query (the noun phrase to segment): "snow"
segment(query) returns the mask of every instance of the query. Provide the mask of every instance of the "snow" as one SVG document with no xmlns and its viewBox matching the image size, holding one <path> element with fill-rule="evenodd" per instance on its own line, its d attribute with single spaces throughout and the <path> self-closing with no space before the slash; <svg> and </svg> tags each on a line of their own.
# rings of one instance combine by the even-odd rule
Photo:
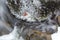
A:
<svg viewBox="0 0 60 40">
<path fill-rule="evenodd" d="M 24 40 L 21 36 L 19 40 Z"/>
<path fill-rule="evenodd" d="M 41 7 L 41 2 L 38 0 L 33 0 L 33 4 L 38 8 Z"/>
<path fill-rule="evenodd" d="M 15 26 L 12 32 L 6 35 L 4 35 L 0 36 L 0 40 L 19 40 L 20 36 L 19 37 L 20 33 L 18 33 L 18 30 L 16 26 Z M 22 39 L 22 38 L 21 37 L 21 39 Z"/>
<path fill-rule="evenodd" d="M 52 39 L 53 40 L 60 40 L 60 27 L 58 27 L 58 29 L 57 33 L 55 33 L 51 35 Z"/>
<path fill-rule="evenodd" d="M 0 40 L 24 40 L 22 36 L 19 36 L 20 35 L 20 33 L 18 33 L 18 28 L 15 25 L 13 31 L 10 33 L 5 35 L 0 36 Z M 19 32 L 21 32 L 19 31 Z"/>
</svg>

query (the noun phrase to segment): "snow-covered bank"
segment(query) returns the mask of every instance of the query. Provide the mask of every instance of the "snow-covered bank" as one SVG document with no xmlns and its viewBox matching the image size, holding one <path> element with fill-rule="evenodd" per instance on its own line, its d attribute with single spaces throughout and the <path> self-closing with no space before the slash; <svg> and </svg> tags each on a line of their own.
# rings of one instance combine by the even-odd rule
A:
<svg viewBox="0 0 60 40">
<path fill-rule="evenodd" d="M 0 40 L 19 40 L 19 38 L 23 39 L 22 38 L 21 36 L 20 38 L 20 33 L 17 31 L 19 31 L 17 27 L 15 26 L 12 32 L 6 35 L 4 35 L 0 36 Z"/>
<path fill-rule="evenodd" d="M 53 40 L 60 40 L 60 27 L 58 27 L 58 29 L 57 33 L 55 33 L 51 35 L 52 39 Z"/>
</svg>

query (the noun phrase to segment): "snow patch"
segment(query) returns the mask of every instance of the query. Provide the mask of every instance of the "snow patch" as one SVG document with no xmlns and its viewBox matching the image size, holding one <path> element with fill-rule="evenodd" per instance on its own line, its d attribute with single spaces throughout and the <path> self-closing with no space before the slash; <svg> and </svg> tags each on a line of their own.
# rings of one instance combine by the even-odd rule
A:
<svg viewBox="0 0 60 40">
<path fill-rule="evenodd" d="M 55 33 L 51 35 L 52 39 L 53 40 L 60 40 L 60 27 L 58 27 L 58 31 Z"/>
</svg>

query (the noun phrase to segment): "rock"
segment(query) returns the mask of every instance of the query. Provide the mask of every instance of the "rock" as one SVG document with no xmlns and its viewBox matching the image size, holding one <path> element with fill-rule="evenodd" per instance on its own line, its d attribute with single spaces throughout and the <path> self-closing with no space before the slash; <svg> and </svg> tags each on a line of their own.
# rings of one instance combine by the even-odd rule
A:
<svg viewBox="0 0 60 40">
<path fill-rule="evenodd" d="M 33 31 L 29 31 L 29 32 L 26 36 L 26 40 L 52 40 L 51 37 L 52 36 L 43 32 L 35 31 L 37 30 L 31 30 Z"/>
</svg>

